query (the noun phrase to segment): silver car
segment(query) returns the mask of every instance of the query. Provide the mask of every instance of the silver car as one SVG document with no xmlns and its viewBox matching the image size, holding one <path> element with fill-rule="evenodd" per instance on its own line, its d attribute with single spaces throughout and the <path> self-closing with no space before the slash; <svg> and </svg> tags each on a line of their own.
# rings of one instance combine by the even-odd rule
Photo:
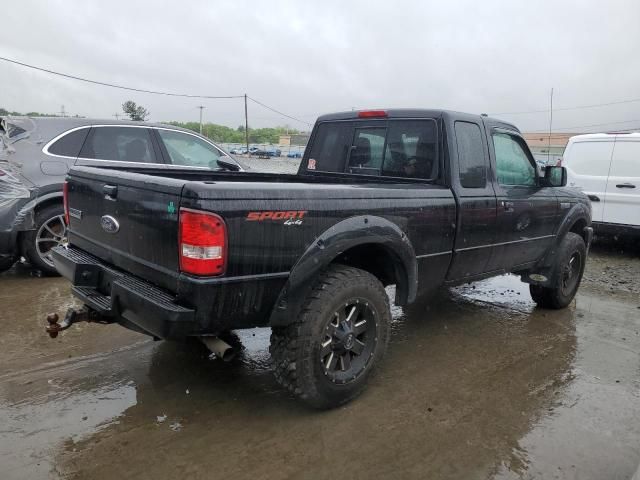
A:
<svg viewBox="0 0 640 480">
<path fill-rule="evenodd" d="M 54 247 L 66 241 L 66 227 L 63 208 L 63 183 L 68 170 L 75 165 L 115 168 L 122 167 L 145 169 L 180 168 L 190 170 L 221 170 L 243 171 L 243 167 L 220 147 L 194 132 L 169 125 L 140 122 L 99 120 L 82 118 L 30 117 L 1 117 L 0 122 L 0 271 L 8 269 L 22 256 L 35 268 L 45 273 L 56 273 L 48 252 Z"/>
</svg>

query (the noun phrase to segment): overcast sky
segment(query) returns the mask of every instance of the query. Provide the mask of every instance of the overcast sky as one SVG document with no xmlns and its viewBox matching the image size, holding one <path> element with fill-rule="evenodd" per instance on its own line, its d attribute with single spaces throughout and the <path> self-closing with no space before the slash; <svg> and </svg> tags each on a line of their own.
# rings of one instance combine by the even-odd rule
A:
<svg viewBox="0 0 640 480">
<path fill-rule="evenodd" d="M 144 89 L 206 95 L 248 95 L 311 124 L 318 114 L 355 108 L 392 107 L 434 107 L 477 113 L 496 113 L 548 109 L 550 88 L 554 87 L 554 107 L 563 108 L 640 98 L 640 1 L 436 1 L 189 1 L 22 1 L 4 2 L 0 32 L 0 56 L 82 77 Z M 121 102 L 130 99 L 150 109 L 152 121 L 198 120 L 197 105 L 205 105 L 204 120 L 236 127 L 244 123 L 242 99 L 200 100 L 129 92 L 70 80 L 0 61 L 0 107 L 18 111 L 59 112 L 62 104 L 70 114 L 106 118 L 121 110 Z M 570 128 L 579 131 L 640 127 L 640 101 L 615 106 L 554 112 L 554 129 L 627 121 L 598 127 Z M 249 102 L 249 123 L 253 127 L 283 125 L 306 129 L 308 125 L 284 118 Z M 497 115 L 529 131 L 548 129 L 548 112 L 519 115 Z"/>
</svg>

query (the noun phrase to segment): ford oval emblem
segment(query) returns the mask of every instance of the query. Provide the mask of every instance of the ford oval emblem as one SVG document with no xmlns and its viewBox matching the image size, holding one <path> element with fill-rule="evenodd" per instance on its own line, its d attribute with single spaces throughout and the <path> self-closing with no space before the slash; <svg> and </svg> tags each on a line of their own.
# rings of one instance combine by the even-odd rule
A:
<svg viewBox="0 0 640 480">
<path fill-rule="evenodd" d="M 101 217 L 101 225 L 104 231 L 111 234 L 116 234 L 119 230 L 120 226 L 117 220 L 113 217 L 109 215 L 105 215 Z"/>
</svg>

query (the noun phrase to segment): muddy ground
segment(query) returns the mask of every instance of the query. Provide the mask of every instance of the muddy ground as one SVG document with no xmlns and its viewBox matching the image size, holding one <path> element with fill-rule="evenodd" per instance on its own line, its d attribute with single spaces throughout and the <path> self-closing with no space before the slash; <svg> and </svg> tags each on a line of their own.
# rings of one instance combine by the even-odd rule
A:
<svg viewBox="0 0 640 480">
<path fill-rule="evenodd" d="M 44 333 L 44 315 L 51 310 L 62 311 L 74 303 L 63 278 L 36 278 L 22 265 L 0 276 L 1 323 L 0 340 L 0 479 L 216 478 L 294 479 L 303 478 L 583 479 L 628 479 L 640 461 L 640 300 L 637 291 L 640 274 L 640 253 L 603 245 L 594 247 L 576 303 L 562 312 L 535 309 L 525 286 L 511 275 L 443 292 L 408 309 L 394 308 L 393 334 L 387 359 L 363 396 L 343 408 L 326 412 L 312 411 L 290 398 L 273 380 L 267 352 L 269 329 L 238 332 L 245 349 L 231 365 L 207 357 L 201 350 L 149 339 L 116 326 L 78 324 L 51 341 Z"/>
</svg>

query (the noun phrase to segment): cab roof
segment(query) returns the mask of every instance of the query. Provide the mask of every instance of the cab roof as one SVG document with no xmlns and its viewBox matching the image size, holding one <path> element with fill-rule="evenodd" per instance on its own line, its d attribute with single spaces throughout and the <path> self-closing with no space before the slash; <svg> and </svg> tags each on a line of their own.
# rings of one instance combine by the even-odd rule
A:
<svg viewBox="0 0 640 480">
<path fill-rule="evenodd" d="M 472 118 L 476 121 L 485 123 L 491 126 L 503 127 L 520 132 L 520 130 L 514 125 L 501 120 L 483 115 L 466 113 L 449 110 L 439 109 L 372 109 L 370 110 L 358 110 L 332 113 L 319 116 L 317 122 L 340 120 L 363 120 L 375 118 L 392 118 L 396 119 L 407 118 L 447 118 L 465 120 L 469 120 Z M 369 116 L 367 113 L 384 112 L 384 115 L 380 114 L 379 116 L 373 115 Z"/>
</svg>

